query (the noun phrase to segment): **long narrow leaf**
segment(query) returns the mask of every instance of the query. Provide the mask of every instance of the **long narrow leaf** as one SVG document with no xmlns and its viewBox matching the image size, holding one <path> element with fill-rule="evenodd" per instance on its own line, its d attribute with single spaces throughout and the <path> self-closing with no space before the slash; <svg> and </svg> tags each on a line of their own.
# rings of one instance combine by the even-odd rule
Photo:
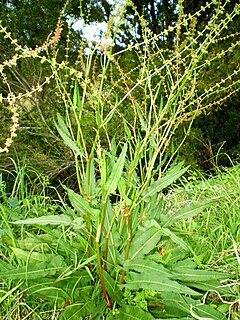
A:
<svg viewBox="0 0 240 320">
<path fill-rule="evenodd" d="M 106 183 L 105 189 L 106 187 L 106 192 L 107 196 L 108 196 L 116 191 L 118 183 L 122 175 L 123 170 L 124 166 L 127 149 L 127 144 L 125 144 L 119 158 L 115 164 L 109 177 Z"/>
<path fill-rule="evenodd" d="M 117 316 L 113 318 L 117 320 L 144 320 L 142 319 L 150 320 L 155 318 L 148 312 L 144 311 L 140 308 L 137 306 L 123 305 L 119 310 L 119 314 L 115 315 Z"/>
<path fill-rule="evenodd" d="M 99 212 L 100 211 L 91 207 L 88 201 L 78 194 L 73 191 L 73 190 L 66 188 L 68 195 L 70 201 L 75 210 L 79 213 L 84 217 L 86 214 L 86 213 L 90 213 L 92 218 L 95 219 Z"/>
<path fill-rule="evenodd" d="M 34 264 L 30 264 L 30 265 L 26 267 L 16 268 L 6 271 L 2 271 L 2 266 L 0 263 L 0 279 L 12 279 L 10 280 L 18 279 L 22 280 L 26 279 L 26 277 L 29 279 L 34 279 L 41 278 L 47 276 L 54 275 L 57 273 L 62 273 L 65 267 L 64 259 L 60 256 L 57 256 L 49 262 L 42 262 Z"/>
<path fill-rule="evenodd" d="M 162 233 L 159 229 L 155 227 L 151 227 L 150 229 L 137 232 L 131 244 L 129 252 L 129 258 L 132 260 L 141 258 L 145 257 L 143 256 L 148 253 L 155 248 L 161 237 Z"/>
<path fill-rule="evenodd" d="M 77 155 L 84 154 L 82 150 L 80 150 L 80 149 L 72 139 L 72 138 L 68 129 L 65 123 L 60 114 L 57 114 L 57 123 L 55 120 L 55 125 L 60 135 L 64 141 L 65 144 Z"/>
<path fill-rule="evenodd" d="M 170 216 L 168 220 L 164 223 L 164 227 L 168 226 L 180 219 L 188 219 L 197 215 L 217 202 L 218 198 L 214 200 L 206 201 L 202 203 L 198 204 L 195 204 L 191 206 L 189 206 L 179 210 L 175 213 Z"/>
<path fill-rule="evenodd" d="M 165 307 L 165 315 L 168 315 L 169 317 L 170 318 L 178 316 L 178 319 L 185 319 L 184 316 L 188 316 L 187 320 L 188 319 L 192 310 L 195 314 L 197 313 L 199 317 L 199 319 L 207 319 L 206 316 L 210 319 L 215 320 L 221 320 L 226 319 L 225 315 L 218 311 L 213 307 L 206 305 L 202 304 L 200 300 L 196 300 L 186 296 L 183 296 L 179 294 L 173 293 L 170 295 L 166 292 L 161 294 L 162 298 L 162 302 L 164 303 Z"/>
<path fill-rule="evenodd" d="M 207 283 L 208 281 L 215 280 L 223 280 L 228 279 L 230 275 L 226 273 L 222 272 L 217 272 L 213 271 L 203 270 L 189 269 L 187 268 L 183 271 L 181 268 L 180 270 L 177 268 L 173 268 L 172 270 L 175 274 L 172 279 L 180 280 L 186 282 L 203 282 Z M 220 281 L 219 284 L 220 286 Z"/>
<path fill-rule="evenodd" d="M 69 306 L 66 307 L 64 311 L 61 315 L 60 320 L 78 320 L 83 318 L 84 317 L 89 315 L 90 313 L 91 308 L 92 304 L 92 301 L 88 301 L 86 302 L 73 304 Z"/>
<path fill-rule="evenodd" d="M 102 270 L 103 272 L 104 283 L 109 296 L 112 297 L 114 294 L 114 300 L 118 302 L 117 303 L 121 305 L 122 303 L 120 292 L 117 295 L 116 293 L 119 289 L 117 285 L 115 280 L 104 270 Z"/>
<path fill-rule="evenodd" d="M 149 260 L 141 259 L 137 259 L 133 261 L 129 260 L 125 261 L 124 265 L 123 265 L 125 270 L 133 270 L 137 272 L 144 272 L 152 274 L 154 273 L 160 276 L 171 278 L 175 275 L 169 270 L 162 265 L 153 261 Z"/>
<path fill-rule="evenodd" d="M 31 253 L 27 250 L 23 250 L 19 248 L 17 248 L 11 247 L 12 250 L 15 256 L 20 259 L 25 261 L 29 261 L 29 263 L 30 263 L 49 262 L 50 260 L 54 258 L 55 255 L 53 254 L 47 253 L 49 254 L 38 252 L 31 252 Z"/>
<path fill-rule="evenodd" d="M 35 224 L 40 225 L 67 225 L 67 226 L 72 224 L 72 218 L 69 216 L 62 214 L 58 215 L 54 215 L 44 216 L 34 218 L 30 218 L 22 220 L 11 222 L 12 224 L 31 225 Z"/>
<path fill-rule="evenodd" d="M 145 201 L 150 197 L 159 192 L 170 185 L 175 181 L 187 171 L 188 167 L 181 169 L 180 168 L 182 164 L 179 164 L 167 172 L 165 176 L 160 178 L 148 187 L 142 194 L 142 199 L 140 200 L 145 200 Z"/>
<path fill-rule="evenodd" d="M 185 294 L 196 295 L 194 296 L 202 295 L 197 292 L 193 290 L 186 286 L 182 285 L 176 281 L 170 279 L 165 276 L 161 275 L 161 274 L 145 272 L 138 273 L 132 272 L 128 272 L 125 278 L 126 283 L 122 285 L 124 287 L 132 290 L 136 290 L 143 289 L 164 292 L 172 292 Z"/>
<path fill-rule="evenodd" d="M 181 238 L 178 236 L 173 232 L 169 229 L 167 228 L 163 228 L 161 229 L 164 235 L 168 236 L 171 240 L 182 248 L 186 251 L 191 251 L 191 247 Z"/>
<path fill-rule="evenodd" d="M 79 82 L 75 81 L 75 85 L 74 89 L 73 100 L 74 107 L 77 108 L 78 112 L 80 113 L 82 110 L 82 104 L 79 92 L 78 83 Z"/>
</svg>

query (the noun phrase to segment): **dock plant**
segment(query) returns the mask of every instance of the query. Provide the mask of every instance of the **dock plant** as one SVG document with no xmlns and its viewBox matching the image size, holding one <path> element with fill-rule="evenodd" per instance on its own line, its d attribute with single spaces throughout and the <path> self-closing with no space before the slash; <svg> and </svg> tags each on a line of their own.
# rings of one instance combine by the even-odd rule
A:
<svg viewBox="0 0 240 320">
<path fill-rule="evenodd" d="M 4 27 L 0 30 L 16 49 L 16 54 L 0 65 L 0 74 L 10 94 L 1 97 L 1 103 L 7 105 L 12 114 L 12 124 L 9 135 L 0 151 L 6 153 L 14 142 L 21 112 L 20 101 L 39 93 L 45 86 L 54 85 L 57 100 L 63 107 L 61 111 L 52 113 L 54 125 L 51 130 L 62 139 L 75 163 L 74 187 L 61 183 L 66 195 L 60 195 L 53 209 L 34 211 L 34 202 L 27 203 L 16 193 L 13 198 L 5 199 L 3 182 L 1 189 L 3 201 L 0 205 L 2 220 L 1 231 L 3 255 L 0 264 L 0 280 L 11 290 L 0 297 L 2 303 L 13 291 L 20 292 L 32 313 L 42 303 L 41 319 L 49 319 L 45 308 L 52 309 L 56 319 L 179 319 L 226 319 L 226 314 L 232 307 L 231 297 L 235 295 L 231 285 L 232 274 L 199 269 L 193 254 L 194 250 L 181 234 L 175 231 L 174 226 L 180 219 L 188 220 L 218 201 L 217 198 L 191 204 L 174 211 L 166 209 L 167 194 L 171 187 L 189 169 L 175 157 L 191 129 L 192 123 L 196 117 L 221 103 L 239 90 L 239 70 L 237 66 L 226 78 L 204 87 L 202 81 L 204 73 L 215 63 L 221 63 L 221 59 L 238 48 L 239 41 L 233 41 L 229 47 L 222 49 L 218 42 L 237 36 L 224 34 L 230 22 L 240 13 L 238 4 L 231 13 L 224 12 L 227 2 L 211 1 L 193 15 L 185 15 L 179 0 L 179 18 L 175 26 L 171 26 L 160 35 L 150 34 L 146 27 L 142 42 L 135 41 L 127 47 L 116 50 L 116 39 L 126 11 L 126 4 L 122 4 L 109 20 L 109 29 L 99 43 L 91 42 L 81 43 L 75 63 L 67 59 L 72 44 L 67 43 L 65 59 L 60 59 L 57 48 L 62 29 L 61 16 L 53 36 L 42 45 L 32 50 L 19 46 Z M 16 93 L 8 81 L 6 69 L 15 68 L 18 62 L 25 59 L 38 59 L 42 65 L 48 65 L 50 73 L 42 82 L 25 92 Z M 202 29 L 197 29 L 197 20 L 201 13 L 211 7 L 214 14 Z M 159 38 L 168 36 L 169 32 L 175 32 L 175 43 L 172 49 L 164 49 L 160 46 Z M 185 137 L 176 145 L 174 138 L 178 127 L 185 123 Z M 132 59 L 129 71 L 124 64 L 124 57 L 127 53 Z M 143 29 L 145 24 L 144 18 L 140 16 Z"/>
</svg>

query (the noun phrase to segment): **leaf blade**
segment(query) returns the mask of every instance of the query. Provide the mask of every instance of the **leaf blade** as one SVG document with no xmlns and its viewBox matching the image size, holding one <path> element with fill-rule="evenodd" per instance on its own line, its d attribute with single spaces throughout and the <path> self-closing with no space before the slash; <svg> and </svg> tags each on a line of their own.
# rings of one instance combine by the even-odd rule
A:
<svg viewBox="0 0 240 320">
<path fill-rule="evenodd" d="M 188 167 L 181 169 L 182 163 L 179 164 L 172 168 L 167 172 L 165 176 L 160 178 L 149 186 L 144 192 L 143 190 L 141 201 L 145 200 L 150 197 L 159 192 L 170 185 L 171 184 L 181 176 L 188 170 Z"/>
<path fill-rule="evenodd" d="M 123 170 L 126 156 L 127 148 L 127 143 L 125 143 L 122 151 L 117 161 L 113 167 L 112 171 L 108 179 L 107 179 L 105 187 L 106 191 L 106 198 L 111 194 L 115 192 L 117 188 L 118 183 L 122 175 Z"/>
</svg>

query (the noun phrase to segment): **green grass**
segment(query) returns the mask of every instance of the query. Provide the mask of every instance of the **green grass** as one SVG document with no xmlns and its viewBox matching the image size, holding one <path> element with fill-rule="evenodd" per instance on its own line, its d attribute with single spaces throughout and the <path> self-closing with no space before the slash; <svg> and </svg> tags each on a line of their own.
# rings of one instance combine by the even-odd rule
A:
<svg viewBox="0 0 240 320">
<path fill-rule="evenodd" d="M 239 247 L 240 233 L 240 217 L 239 213 L 240 203 L 240 166 L 236 165 L 230 169 L 222 170 L 218 169 L 218 174 L 207 179 L 203 177 L 202 180 L 198 180 L 189 182 L 186 179 L 182 181 L 182 186 L 177 186 L 168 197 L 171 206 L 176 207 L 186 206 L 192 202 L 197 202 L 204 199 L 215 198 L 219 197 L 217 204 L 212 206 L 197 217 L 181 222 L 180 227 L 185 233 L 194 250 L 196 257 L 200 263 L 211 268 L 221 268 L 227 270 L 231 269 L 233 272 L 239 269 L 239 260 L 236 254 L 240 254 L 234 247 L 235 241 Z"/>
</svg>

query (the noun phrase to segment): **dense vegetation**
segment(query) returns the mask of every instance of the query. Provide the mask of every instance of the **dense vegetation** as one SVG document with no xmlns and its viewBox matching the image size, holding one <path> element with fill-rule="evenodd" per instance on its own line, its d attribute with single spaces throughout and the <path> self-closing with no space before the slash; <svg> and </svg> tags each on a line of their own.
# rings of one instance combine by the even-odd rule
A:
<svg viewBox="0 0 240 320">
<path fill-rule="evenodd" d="M 237 1 L 143 1 L 137 0 L 111 4 L 107 1 L 48 1 L 2 1 L 0 35 L 2 44 L 0 71 L 1 137 L 0 160 L 0 210 L 1 214 L 0 243 L 0 319 L 214 319 L 239 319 L 239 238 L 240 172 L 238 163 L 239 159 L 239 21 L 240 7 Z M 101 23 L 103 30 L 93 39 L 83 31 L 97 23 Z M 83 26 L 77 31 L 74 26 L 79 19 Z"/>
</svg>

